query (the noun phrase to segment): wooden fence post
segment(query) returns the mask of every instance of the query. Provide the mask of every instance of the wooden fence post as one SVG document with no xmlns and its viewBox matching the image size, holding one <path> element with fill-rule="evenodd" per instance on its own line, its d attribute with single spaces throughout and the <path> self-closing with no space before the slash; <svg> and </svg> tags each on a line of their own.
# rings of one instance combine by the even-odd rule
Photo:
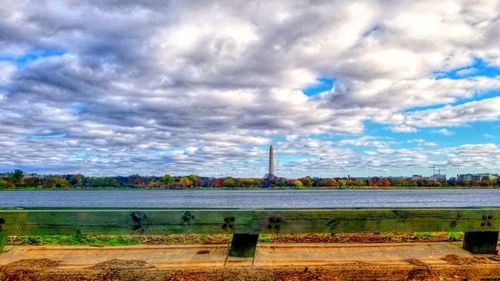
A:
<svg viewBox="0 0 500 281">
<path fill-rule="evenodd" d="M 2 226 L 4 223 L 5 222 L 3 218 L 0 218 L 0 253 L 4 252 L 3 251 L 3 249 L 7 241 L 8 236 L 7 235 L 3 230 L 2 232 Z"/>
<path fill-rule="evenodd" d="M 465 232 L 464 239 L 463 248 L 468 251 L 472 253 L 483 254 L 497 254 L 497 245 L 498 241 L 499 233 L 498 231 L 485 231 L 483 232 Z"/>
<path fill-rule="evenodd" d="M 255 252 L 258 239 L 259 235 L 257 234 L 243 234 L 237 233 L 233 234 L 233 238 L 231 244 L 229 252 L 229 256 L 238 257 L 254 257 Z"/>
</svg>

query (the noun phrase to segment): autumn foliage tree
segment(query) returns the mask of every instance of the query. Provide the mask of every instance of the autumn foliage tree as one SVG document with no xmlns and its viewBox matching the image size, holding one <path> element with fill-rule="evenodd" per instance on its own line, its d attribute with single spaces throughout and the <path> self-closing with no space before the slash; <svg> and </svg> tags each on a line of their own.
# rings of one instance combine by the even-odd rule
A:
<svg viewBox="0 0 500 281">
<path fill-rule="evenodd" d="M 182 177 L 179 181 L 182 187 L 187 188 L 185 187 L 189 187 L 193 185 L 193 181 L 192 181 L 187 177 Z"/>
</svg>

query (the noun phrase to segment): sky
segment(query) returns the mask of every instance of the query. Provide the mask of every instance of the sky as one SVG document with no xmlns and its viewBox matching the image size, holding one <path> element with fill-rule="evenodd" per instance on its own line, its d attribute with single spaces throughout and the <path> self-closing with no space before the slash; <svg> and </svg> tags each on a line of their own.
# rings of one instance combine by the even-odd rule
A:
<svg viewBox="0 0 500 281">
<path fill-rule="evenodd" d="M 447 175 L 483 172 L 500 173 L 500 0 L 470 1 L 261 1 L 59 0 L 43 1 L 3 0 L 0 9 L 0 173 L 17 169 L 40 174 L 130 175 L 195 174 L 209 176 L 261 177 L 266 174 L 268 146 L 273 144 L 276 157 L 275 175 L 287 177 L 315 176 L 319 177 L 432 175 L 431 165 L 439 165 Z"/>
</svg>

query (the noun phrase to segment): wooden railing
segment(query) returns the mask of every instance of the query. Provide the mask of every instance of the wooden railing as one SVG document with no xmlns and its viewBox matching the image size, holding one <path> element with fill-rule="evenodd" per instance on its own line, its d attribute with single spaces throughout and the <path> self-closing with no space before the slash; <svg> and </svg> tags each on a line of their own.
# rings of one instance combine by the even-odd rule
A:
<svg viewBox="0 0 500 281">
<path fill-rule="evenodd" d="M 4 246 L 6 235 L 89 234 L 160 234 L 201 233 L 212 234 L 221 233 L 234 234 L 229 253 L 230 256 L 253 256 L 259 234 L 274 233 L 326 233 L 357 232 L 431 232 L 435 231 L 454 232 L 465 232 L 464 241 L 464 248 L 474 253 L 495 253 L 500 227 L 500 207 L 492 208 L 394 208 L 320 209 L 169 209 L 125 208 L 30 208 L 0 209 L 0 249 Z"/>
</svg>

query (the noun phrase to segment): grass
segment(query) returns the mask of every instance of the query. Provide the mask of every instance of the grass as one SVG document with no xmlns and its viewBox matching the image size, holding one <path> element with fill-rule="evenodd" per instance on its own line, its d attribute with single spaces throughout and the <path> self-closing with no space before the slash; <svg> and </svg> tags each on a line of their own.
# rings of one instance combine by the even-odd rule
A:
<svg viewBox="0 0 500 281">
<path fill-rule="evenodd" d="M 7 244 L 15 246 L 43 245 L 58 245 L 77 246 L 81 245 L 94 246 L 115 246 L 138 245 L 170 245 L 193 244 L 225 244 L 231 241 L 231 234 L 179 234 L 157 235 L 89 235 L 76 234 L 74 235 L 42 235 L 20 236 L 10 236 Z M 403 233 L 339 233 L 335 234 L 325 233 L 281 234 L 260 234 L 258 240 L 259 242 L 288 243 L 372 243 L 376 242 L 380 243 L 395 242 L 413 242 L 417 241 L 424 242 L 433 241 L 431 242 L 461 241 L 463 238 L 463 233 L 459 232 L 407 232 Z"/>
<path fill-rule="evenodd" d="M 100 235 L 96 236 L 90 235 L 77 235 L 42 235 L 20 236 L 14 236 L 10 238 L 8 243 L 12 245 L 79 245 L 102 246 L 113 246 L 136 245 L 141 244 L 141 240 L 137 237 L 121 235 Z"/>
<path fill-rule="evenodd" d="M 272 238 L 268 236 L 263 235 L 259 235 L 258 240 L 258 242 L 271 242 L 272 240 Z"/>
<path fill-rule="evenodd" d="M 432 237 L 432 233 L 430 232 L 416 232 L 415 234 L 415 238 L 419 240 L 430 240 Z"/>
<path fill-rule="evenodd" d="M 457 232 L 448 232 L 447 235 L 448 235 L 448 239 L 451 241 L 459 241 L 463 239 L 463 233 Z"/>
</svg>

